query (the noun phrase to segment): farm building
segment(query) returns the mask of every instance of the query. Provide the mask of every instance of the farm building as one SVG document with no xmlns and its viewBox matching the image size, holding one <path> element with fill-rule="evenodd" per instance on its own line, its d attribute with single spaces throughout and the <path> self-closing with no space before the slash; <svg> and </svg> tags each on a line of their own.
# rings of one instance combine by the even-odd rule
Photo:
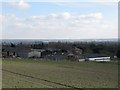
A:
<svg viewBox="0 0 120 90">
<path fill-rule="evenodd" d="M 37 51 L 32 51 L 28 53 L 28 58 L 40 58 L 41 56 L 41 52 Z"/>
<path fill-rule="evenodd" d="M 30 53 L 30 49 L 26 48 L 22 48 L 12 47 L 6 47 L 2 49 L 2 57 L 16 57 L 27 58 L 28 56 L 29 51 Z"/>
<path fill-rule="evenodd" d="M 86 59 L 82 58 L 77 60 L 80 62 L 81 61 L 86 61 L 84 60 Z"/>
<path fill-rule="evenodd" d="M 67 59 L 67 51 L 66 50 L 58 49 L 48 49 L 46 50 L 41 52 L 41 57 L 44 58 L 49 59 L 58 60 Z"/>
<path fill-rule="evenodd" d="M 78 59 L 77 56 L 72 53 L 71 53 L 67 55 L 67 59 L 71 61 L 74 61 Z"/>
<path fill-rule="evenodd" d="M 71 60 L 75 60 L 73 61 L 79 60 L 82 54 L 82 50 L 78 48 L 76 48 L 76 47 L 69 50 L 65 49 L 55 49 L 51 48 L 45 49 L 32 49 L 31 47 L 27 47 L 23 46 L 24 47 L 20 46 L 18 47 L 4 46 L 2 50 L 2 57 L 13 57 L 28 58 L 42 58 L 56 60 L 68 60 L 66 59 Z"/>
<path fill-rule="evenodd" d="M 82 49 L 80 49 L 76 47 L 75 47 L 70 50 L 68 50 L 68 52 L 67 59 L 73 61 L 79 61 L 80 58 L 81 60 L 82 54 Z"/>
<path fill-rule="evenodd" d="M 12 57 L 16 56 L 16 54 L 14 48 L 4 48 L 6 49 L 2 49 L 2 55 L 3 59 L 5 57 Z"/>
<path fill-rule="evenodd" d="M 106 62 L 110 61 L 110 56 L 102 54 L 86 54 L 85 56 L 85 60 L 88 61 L 93 61 L 102 62 Z"/>
</svg>

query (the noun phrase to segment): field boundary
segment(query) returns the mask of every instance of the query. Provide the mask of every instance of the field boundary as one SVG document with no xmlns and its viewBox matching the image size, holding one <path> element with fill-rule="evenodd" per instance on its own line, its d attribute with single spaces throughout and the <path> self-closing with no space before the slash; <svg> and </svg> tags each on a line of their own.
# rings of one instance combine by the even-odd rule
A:
<svg viewBox="0 0 120 90">
<path fill-rule="evenodd" d="M 32 76 L 19 73 L 11 71 L 4 69 L 2 69 L 3 71 L 8 72 L 14 74 L 16 74 L 22 76 L 31 78 L 40 80 L 51 83 L 63 86 L 70 88 L 72 88 L 77 90 L 80 89 L 74 86 L 69 85 L 60 83 L 58 82 L 51 81 L 46 79 L 42 79 L 37 77 Z"/>
</svg>

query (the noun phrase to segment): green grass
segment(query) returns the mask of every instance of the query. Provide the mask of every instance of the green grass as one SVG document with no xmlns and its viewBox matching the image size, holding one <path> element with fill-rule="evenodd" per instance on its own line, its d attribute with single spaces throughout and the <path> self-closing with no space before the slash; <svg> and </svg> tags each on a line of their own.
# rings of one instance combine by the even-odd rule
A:
<svg viewBox="0 0 120 90">
<path fill-rule="evenodd" d="M 71 87 L 82 88 L 117 88 L 118 86 L 118 65 L 115 63 L 105 63 L 87 62 L 79 62 L 61 61 L 57 61 L 43 60 L 21 59 L 3 59 L 2 65 L 3 71 L 3 80 L 2 82 L 3 88 L 44 88 L 67 88 Z M 34 78 L 32 78 L 28 76 L 32 76 Z"/>
</svg>

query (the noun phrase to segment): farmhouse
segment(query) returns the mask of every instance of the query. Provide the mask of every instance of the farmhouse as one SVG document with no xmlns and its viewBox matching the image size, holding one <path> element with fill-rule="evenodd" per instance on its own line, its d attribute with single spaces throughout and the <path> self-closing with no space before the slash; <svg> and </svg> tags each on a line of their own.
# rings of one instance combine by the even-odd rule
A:
<svg viewBox="0 0 120 90">
<path fill-rule="evenodd" d="M 16 55 L 15 51 L 11 48 L 4 48 L 6 49 L 2 49 L 2 55 L 3 59 L 5 57 L 12 57 L 16 56 Z"/>
<path fill-rule="evenodd" d="M 102 54 L 86 54 L 85 56 L 85 60 L 88 61 L 93 61 L 102 62 L 106 62 L 110 61 L 110 56 Z"/>
<path fill-rule="evenodd" d="M 24 48 L 10 47 L 4 47 L 2 50 L 2 57 L 16 57 L 27 58 L 28 56 L 28 52 L 30 52 L 30 49 L 28 48 Z"/>
</svg>

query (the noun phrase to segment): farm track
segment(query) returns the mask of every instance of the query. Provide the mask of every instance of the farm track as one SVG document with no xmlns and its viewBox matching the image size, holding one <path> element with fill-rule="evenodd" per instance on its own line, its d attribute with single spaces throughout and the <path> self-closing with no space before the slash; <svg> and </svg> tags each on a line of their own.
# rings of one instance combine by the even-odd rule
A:
<svg viewBox="0 0 120 90">
<path fill-rule="evenodd" d="M 69 88 L 73 88 L 77 90 L 78 90 L 78 88 L 74 86 L 69 86 L 71 85 L 64 84 L 57 82 L 52 81 L 45 79 L 40 78 L 32 76 L 19 73 L 11 71 L 5 69 L 1 69 L 6 72 L 7 72 L 18 75 L 23 76 L 29 78 L 35 79 L 43 81 L 50 83 L 57 84 L 55 85 L 59 85 Z"/>
<path fill-rule="evenodd" d="M 35 84 L 36 85 L 37 84 L 37 85 L 41 85 L 48 88 L 54 88 L 49 85 L 47 85 L 42 83 L 33 82 L 32 80 L 28 80 L 28 78 L 25 79 L 25 78 L 19 78 L 19 82 L 31 83 L 31 84 Z M 11 75 L 7 74 L 8 77 L 10 76 L 11 77 Z M 7 73 L 10 73 L 10 72 L 7 72 Z M 11 73 L 11 74 L 14 74 L 14 73 Z M 18 74 L 15 74 L 18 75 Z M 6 71 L 5 71 L 6 72 Z M 18 78 L 18 77 L 17 78 Z"/>
</svg>

